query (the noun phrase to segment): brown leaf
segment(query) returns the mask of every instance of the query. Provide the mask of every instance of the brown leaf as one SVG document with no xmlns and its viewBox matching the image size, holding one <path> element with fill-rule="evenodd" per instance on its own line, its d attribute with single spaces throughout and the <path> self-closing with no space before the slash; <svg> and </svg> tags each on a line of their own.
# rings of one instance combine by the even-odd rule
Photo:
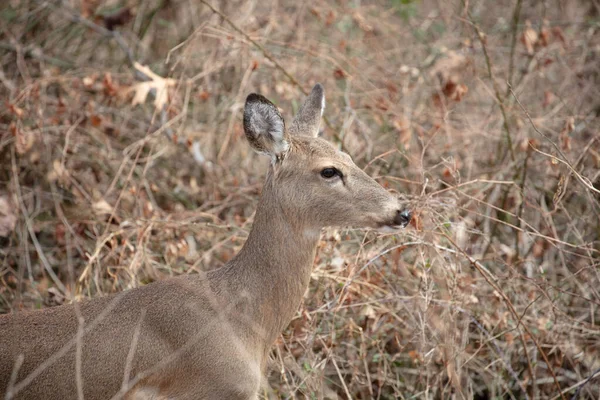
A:
<svg viewBox="0 0 600 400">
<path fill-rule="evenodd" d="M 99 199 L 101 200 L 96 201 L 92 204 L 92 208 L 96 214 L 100 216 L 105 215 L 110 215 L 112 212 L 113 207 L 105 200 L 103 199 Z"/>
<path fill-rule="evenodd" d="M 394 120 L 392 124 L 393 124 L 394 128 L 398 131 L 400 143 L 402 143 L 407 150 L 410 149 L 410 140 L 412 136 L 411 123 L 406 117 L 402 115 L 398 118 Z"/>
<path fill-rule="evenodd" d="M 334 78 L 337 80 L 341 80 L 346 78 L 347 77 L 347 73 L 343 70 L 340 68 L 336 68 L 333 73 Z"/>
<path fill-rule="evenodd" d="M 355 11 L 352 15 L 353 18 L 357 25 L 365 32 L 369 33 L 373 32 L 374 29 L 372 25 L 368 23 L 364 17 L 357 11 Z"/>
<path fill-rule="evenodd" d="M 2 195 L 0 198 L 0 237 L 8 237 L 15 228 L 17 219 L 16 215 L 16 211 L 14 206 L 7 195 Z"/>
<path fill-rule="evenodd" d="M 375 106 L 376 108 L 383 111 L 388 111 L 389 109 L 389 105 L 388 101 L 384 98 L 383 97 L 379 97 L 376 99 Z"/>
<path fill-rule="evenodd" d="M 562 150 L 569 151 L 571 150 L 571 140 L 570 133 L 574 131 L 575 126 L 574 125 L 574 119 L 575 118 L 572 117 L 568 118 L 563 129 L 559 135 L 560 142 Z"/>
<path fill-rule="evenodd" d="M 11 123 L 11 130 L 15 136 L 15 145 L 17 154 L 22 155 L 28 152 L 32 147 L 35 141 L 35 135 L 31 132 L 23 130 L 16 126 Z"/>
<path fill-rule="evenodd" d="M 533 246 L 532 252 L 534 256 L 534 257 L 539 258 L 543 256 L 545 252 L 547 242 L 545 240 L 539 239 L 537 240 L 536 240 Z"/>
<path fill-rule="evenodd" d="M 549 45 L 550 41 L 551 31 L 545 26 L 541 29 L 539 37 L 539 43 L 542 47 L 546 47 Z"/>
<path fill-rule="evenodd" d="M 134 65 L 136 69 L 152 80 L 149 81 L 141 82 L 134 85 L 129 89 L 134 91 L 134 96 L 132 101 L 132 105 L 143 104 L 151 90 L 155 89 L 155 96 L 154 105 L 156 109 L 162 109 L 168 100 L 168 89 L 176 85 L 176 80 L 169 78 L 164 78 L 154 73 L 146 66 L 144 66 L 136 62 Z"/>
<path fill-rule="evenodd" d="M 53 160 L 53 166 L 52 170 L 48 172 L 47 177 L 48 181 L 53 182 L 59 181 L 62 185 L 66 185 L 69 183 L 70 179 L 68 171 L 58 159 Z"/>
<path fill-rule="evenodd" d="M 84 18 L 88 18 L 94 14 L 100 3 L 100 0 L 82 0 L 81 3 L 81 13 Z"/>
<path fill-rule="evenodd" d="M 468 87 L 464 84 L 460 83 L 460 84 L 456 82 L 456 78 L 451 76 L 446 82 L 442 90 L 443 94 L 448 98 L 457 102 L 460 102 L 464 96 L 468 91 Z"/>
<path fill-rule="evenodd" d="M 82 79 L 82 82 L 85 88 L 89 90 L 90 89 L 92 89 L 95 82 L 96 77 L 94 76 L 87 76 Z"/>
<path fill-rule="evenodd" d="M 422 362 L 422 358 L 418 351 L 414 350 L 412 350 L 408 352 L 408 355 L 415 364 Z"/>
<path fill-rule="evenodd" d="M 554 95 L 551 91 L 547 90 L 544 92 L 544 96 L 543 107 L 545 108 L 553 103 L 556 99 L 556 95 Z"/>
<path fill-rule="evenodd" d="M 531 21 L 526 21 L 526 28 L 521 36 L 521 41 L 526 48 L 528 54 L 531 55 L 534 53 L 534 48 L 538 41 L 538 35 L 536 31 L 531 27 Z"/>
<path fill-rule="evenodd" d="M 118 86 L 114 83 L 113 82 L 112 77 L 110 73 L 106 73 L 104 76 L 103 82 L 104 92 L 106 96 L 112 97 L 116 96 L 118 94 L 119 90 Z"/>
<path fill-rule="evenodd" d="M 533 138 L 525 138 L 520 142 L 519 149 L 523 152 L 530 152 L 534 149 L 532 148 L 536 148 L 539 146 L 539 142 L 537 139 Z"/>
<path fill-rule="evenodd" d="M 54 287 L 50 287 L 47 291 L 48 296 L 45 300 L 45 304 L 48 306 L 53 306 L 62 305 L 66 299 L 65 298 L 65 297 L 58 289 Z"/>
<path fill-rule="evenodd" d="M 325 20 L 325 24 L 328 26 L 332 25 L 335 21 L 335 13 L 331 9 L 327 14 Z"/>
<path fill-rule="evenodd" d="M 559 40 L 562 44 L 564 48 L 568 48 L 568 44 L 563 32 L 561 28 L 559 27 L 554 27 L 553 29 L 552 27 L 552 32 L 553 36 Z"/>
<path fill-rule="evenodd" d="M 93 127 L 99 127 L 102 123 L 102 119 L 100 116 L 93 114 L 95 115 L 91 115 L 90 120 L 91 123 Z"/>
<path fill-rule="evenodd" d="M 18 118 L 20 119 L 22 118 L 24 114 L 24 110 L 21 108 L 13 104 L 7 103 L 8 108 L 10 112 Z"/>
<path fill-rule="evenodd" d="M 113 31 L 116 27 L 125 25 L 134 17 L 129 7 L 125 7 L 111 14 L 104 16 L 103 21 L 105 26 L 109 31 Z"/>
<path fill-rule="evenodd" d="M 205 101 L 209 99 L 211 95 L 210 93 L 204 90 L 198 94 L 198 97 L 203 101 Z"/>
</svg>

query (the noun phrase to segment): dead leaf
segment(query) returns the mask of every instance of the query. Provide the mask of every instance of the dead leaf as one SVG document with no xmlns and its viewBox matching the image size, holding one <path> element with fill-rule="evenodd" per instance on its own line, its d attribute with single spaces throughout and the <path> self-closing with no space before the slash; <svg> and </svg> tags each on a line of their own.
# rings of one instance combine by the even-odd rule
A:
<svg viewBox="0 0 600 400">
<path fill-rule="evenodd" d="M 205 90 L 204 90 L 198 94 L 198 97 L 203 101 L 205 101 L 209 99 L 211 95 L 211 93 Z"/>
<path fill-rule="evenodd" d="M 468 94 L 468 87 L 464 84 L 456 82 L 457 78 L 455 77 L 450 77 L 446 82 L 442 90 L 442 91 L 446 97 L 459 103 L 467 92 Z"/>
<path fill-rule="evenodd" d="M 340 68 L 336 68 L 333 73 L 335 79 L 337 80 L 341 80 L 346 78 L 347 77 L 347 73 L 342 69 Z"/>
<path fill-rule="evenodd" d="M 83 78 L 82 81 L 83 84 L 86 89 L 91 89 L 95 82 L 95 79 L 97 79 L 93 76 L 87 76 Z"/>
<path fill-rule="evenodd" d="M 95 114 L 90 116 L 90 121 L 93 127 L 99 127 L 102 123 L 102 119 L 99 115 L 95 115 Z"/>
<path fill-rule="evenodd" d="M 549 28 L 548 27 L 548 21 L 544 20 L 543 26 L 540 31 L 539 38 L 539 44 L 543 47 L 547 47 L 550 43 L 550 39 L 551 33 Z"/>
<path fill-rule="evenodd" d="M 52 170 L 48 172 L 47 177 L 48 181 L 53 182 L 57 181 L 62 185 L 68 185 L 69 181 L 70 181 L 68 172 L 60 160 L 56 159 L 53 162 L 53 166 Z"/>
<path fill-rule="evenodd" d="M 364 306 L 360 313 L 360 315 L 367 317 L 369 319 L 375 319 L 377 315 L 373 307 L 372 306 L 367 304 L 368 305 Z"/>
<path fill-rule="evenodd" d="M 119 90 L 118 86 L 114 83 L 113 82 L 112 77 L 110 73 L 106 73 L 104 76 L 103 82 L 104 92 L 106 96 L 112 97 L 116 96 L 119 92 Z"/>
<path fill-rule="evenodd" d="M 10 112 L 20 119 L 22 118 L 24 114 L 24 110 L 16 105 L 8 103 L 8 108 Z"/>
<path fill-rule="evenodd" d="M 552 32 L 553 36 L 559 40 L 565 49 L 566 48 L 568 47 L 568 44 L 563 32 L 561 28 L 559 27 L 554 27 L 553 29 L 552 27 Z"/>
<path fill-rule="evenodd" d="M 417 350 L 412 350 L 408 352 L 408 355 L 415 364 L 421 363 L 423 360 L 420 354 Z"/>
<path fill-rule="evenodd" d="M 551 91 L 547 90 L 544 92 L 544 96 L 543 107 L 545 108 L 553 103 L 556 99 L 556 95 L 554 95 Z"/>
<path fill-rule="evenodd" d="M 519 148 L 522 152 L 531 152 L 535 147 L 536 149 L 539 145 L 539 141 L 537 139 L 533 138 L 526 138 L 521 141 Z"/>
<path fill-rule="evenodd" d="M 81 5 L 81 13 L 84 18 L 88 18 L 94 14 L 100 3 L 100 0 L 82 0 Z"/>
<path fill-rule="evenodd" d="M 134 91 L 134 96 L 132 102 L 133 106 L 144 103 L 150 91 L 155 89 L 155 96 L 154 105 L 156 109 L 162 109 L 168 100 L 168 89 L 174 86 L 177 82 L 176 80 L 169 78 L 164 78 L 154 73 L 146 66 L 144 66 L 136 62 L 134 65 L 136 69 L 151 79 L 150 81 L 141 82 L 134 85 L 130 89 Z"/>
<path fill-rule="evenodd" d="M 122 26 L 128 23 L 133 17 L 133 15 L 129 7 L 126 7 L 113 13 L 108 15 L 104 16 L 103 21 L 105 26 L 107 30 L 112 31 L 118 26 Z"/>
<path fill-rule="evenodd" d="M 7 196 L 0 196 L 0 237 L 8 237 L 15 228 L 16 224 L 17 218 L 15 214 L 15 209 Z"/>
<path fill-rule="evenodd" d="M 352 16 L 357 25 L 365 32 L 369 33 L 373 31 L 374 30 L 373 26 L 369 24 L 363 16 L 357 11 L 355 11 Z"/>
<path fill-rule="evenodd" d="M 399 140 L 407 150 L 410 149 L 410 139 L 412 138 L 412 134 L 411 123 L 409 119 L 403 115 L 393 120 L 395 121 L 392 122 L 394 128 L 398 131 L 399 135 L 398 136 Z"/>
<path fill-rule="evenodd" d="M 526 20 L 526 28 L 521 36 L 521 41 L 526 48 L 528 54 L 530 55 L 534 54 L 534 48 L 538 41 L 538 35 L 536 31 L 531 27 L 531 22 Z"/>
<path fill-rule="evenodd" d="M 9 128 L 15 137 L 15 145 L 17 154 L 22 155 L 28 152 L 32 147 L 35 141 L 35 135 L 31 132 L 22 130 L 12 122 Z"/>
<path fill-rule="evenodd" d="M 570 116 L 567 120 L 563 129 L 559 135 L 560 142 L 562 150 L 567 151 L 571 151 L 571 140 L 570 133 L 574 131 L 575 128 L 574 123 L 574 118 Z"/>
<path fill-rule="evenodd" d="M 106 200 L 102 199 L 101 199 L 93 203 L 92 204 L 92 208 L 94 211 L 98 216 L 106 215 L 110 215 L 112 212 L 112 207 Z"/>
<path fill-rule="evenodd" d="M 45 301 L 46 306 L 56 306 L 64 304 L 65 298 L 65 297 L 58 289 L 54 287 L 50 287 L 47 292 L 48 296 Z"/>
<path fill-rule="evenodd" d="M 335 21 L 336 17 L 334 12 L 332 11 L 334 10 L 330 10 L 327 14 L 325 20 L 325 24 L 328 26 L 332 25 Z"/>
</svg>

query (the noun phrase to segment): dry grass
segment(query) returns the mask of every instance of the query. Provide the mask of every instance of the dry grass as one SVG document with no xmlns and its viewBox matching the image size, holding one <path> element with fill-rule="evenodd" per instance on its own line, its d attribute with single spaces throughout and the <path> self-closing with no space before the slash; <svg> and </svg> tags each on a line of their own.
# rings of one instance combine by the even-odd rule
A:
<svg viewBox="0 0 600 400">
<path fill-rule="evenodd" d="M 157 279 L 220 266 L 239 250 L 248 232 L 267 162 L 252 153 L 242 137 L 241 112 L 246 94 L 255 91 L 266 95 L 290 115 L 312 83 L 323 82 L 328 99 L 324 136 L 338 143 L 384 185 L 403 194 L 418 212 L 412 227 L 401 234 L 384 236 L 358 230 L 324 232 L 309 291 L 299 312 L 275 346 L 265 395 L 271 398 L 515 398 L 600 398 L 600 89 L 600 6 L 597 1 L 500 2 L 420 1 L 302 3 L 242 1 L 212 2 L 219 15 L 203 3 L 175 0 L 73 1 L 5 0 L 0 7 L 0 213 L 0 312 L 39 308 L 135 287 Z M 154 91 L 142 105 L 131 104 L 143 74 L 132 66 L 136 60 L 162 77 L 172 77 L 167 109 L 153 107 Z M 101 28 L 113 24 L 119 34 Z"/>
</svg>

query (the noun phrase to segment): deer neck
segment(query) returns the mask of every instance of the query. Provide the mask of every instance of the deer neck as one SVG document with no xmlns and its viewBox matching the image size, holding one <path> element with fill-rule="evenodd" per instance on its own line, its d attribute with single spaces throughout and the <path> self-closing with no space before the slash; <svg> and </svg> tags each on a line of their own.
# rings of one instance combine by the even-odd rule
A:
<svg viewBox="0 0 600 400">
<path fill-rule="evenodd" d="M 253 227 L 243 248 L 233 261 L 232 266 L 247 287 L 249 308 L 252 318 L 264 332 L 267 345 L 271 344 L 292 319 L 298 308 L 309 282 L 317 244 L 319 239 L 320 229 L 307 229 L 296 216 L 287 215 L 275 195 L 277 190 L 273 186 L 272 174 L 269 172 L 256 212 Z"/>
</svg>

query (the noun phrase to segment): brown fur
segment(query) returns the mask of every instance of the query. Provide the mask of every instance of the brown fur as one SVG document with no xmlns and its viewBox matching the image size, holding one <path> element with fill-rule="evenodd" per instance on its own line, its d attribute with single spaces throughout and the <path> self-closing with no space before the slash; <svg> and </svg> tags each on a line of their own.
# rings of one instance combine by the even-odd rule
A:
<svg viewBox="0 0 600 400">
<path fill-rule="evenodd" d="M 294 126 L 304 128 L 309 135 L 303 137 L 301 132 L 276 132 L 265 141 L 259 136 L 269 134 L 268 129 L 250 132 L 257 150 L 274 157 L 258 206 L 252 230 L 241 252 L 223 267 L 202 275 L 182 276 L 102 298 L 97 298 L 77 304 L 82 320 L 82 334 L 78 335 L 77 311 L 74 304 L 36 311 L 0 316 L 0 395 L 12 388 L 7 398 L 28 399 L 76 399 L 79 380 L 86 400 L 117 398 L 138 399 L 256 399 L 271 344 L 293 317 L 308 285 L 320 229 L 325 226 L 354 226 L 375 227 L 397 225 L 398 201 L 330 144 L 315 136 L 318 129 L 322 91 L 312 92 Z M 343 173 L 343 179 L 327 180 L 321 176 L 320 170 L 333 166 Z M 268 107 L 261 106 L 258 112 L 275 113 L 270 102 Z M 260 120 L 258 125 L 275 117 L 271 114 Z M 253 112 L 253 104 L 246 104 L 246 112 Z M 77 359 L 82 368 L 77 373 Z"/>
</svg>

